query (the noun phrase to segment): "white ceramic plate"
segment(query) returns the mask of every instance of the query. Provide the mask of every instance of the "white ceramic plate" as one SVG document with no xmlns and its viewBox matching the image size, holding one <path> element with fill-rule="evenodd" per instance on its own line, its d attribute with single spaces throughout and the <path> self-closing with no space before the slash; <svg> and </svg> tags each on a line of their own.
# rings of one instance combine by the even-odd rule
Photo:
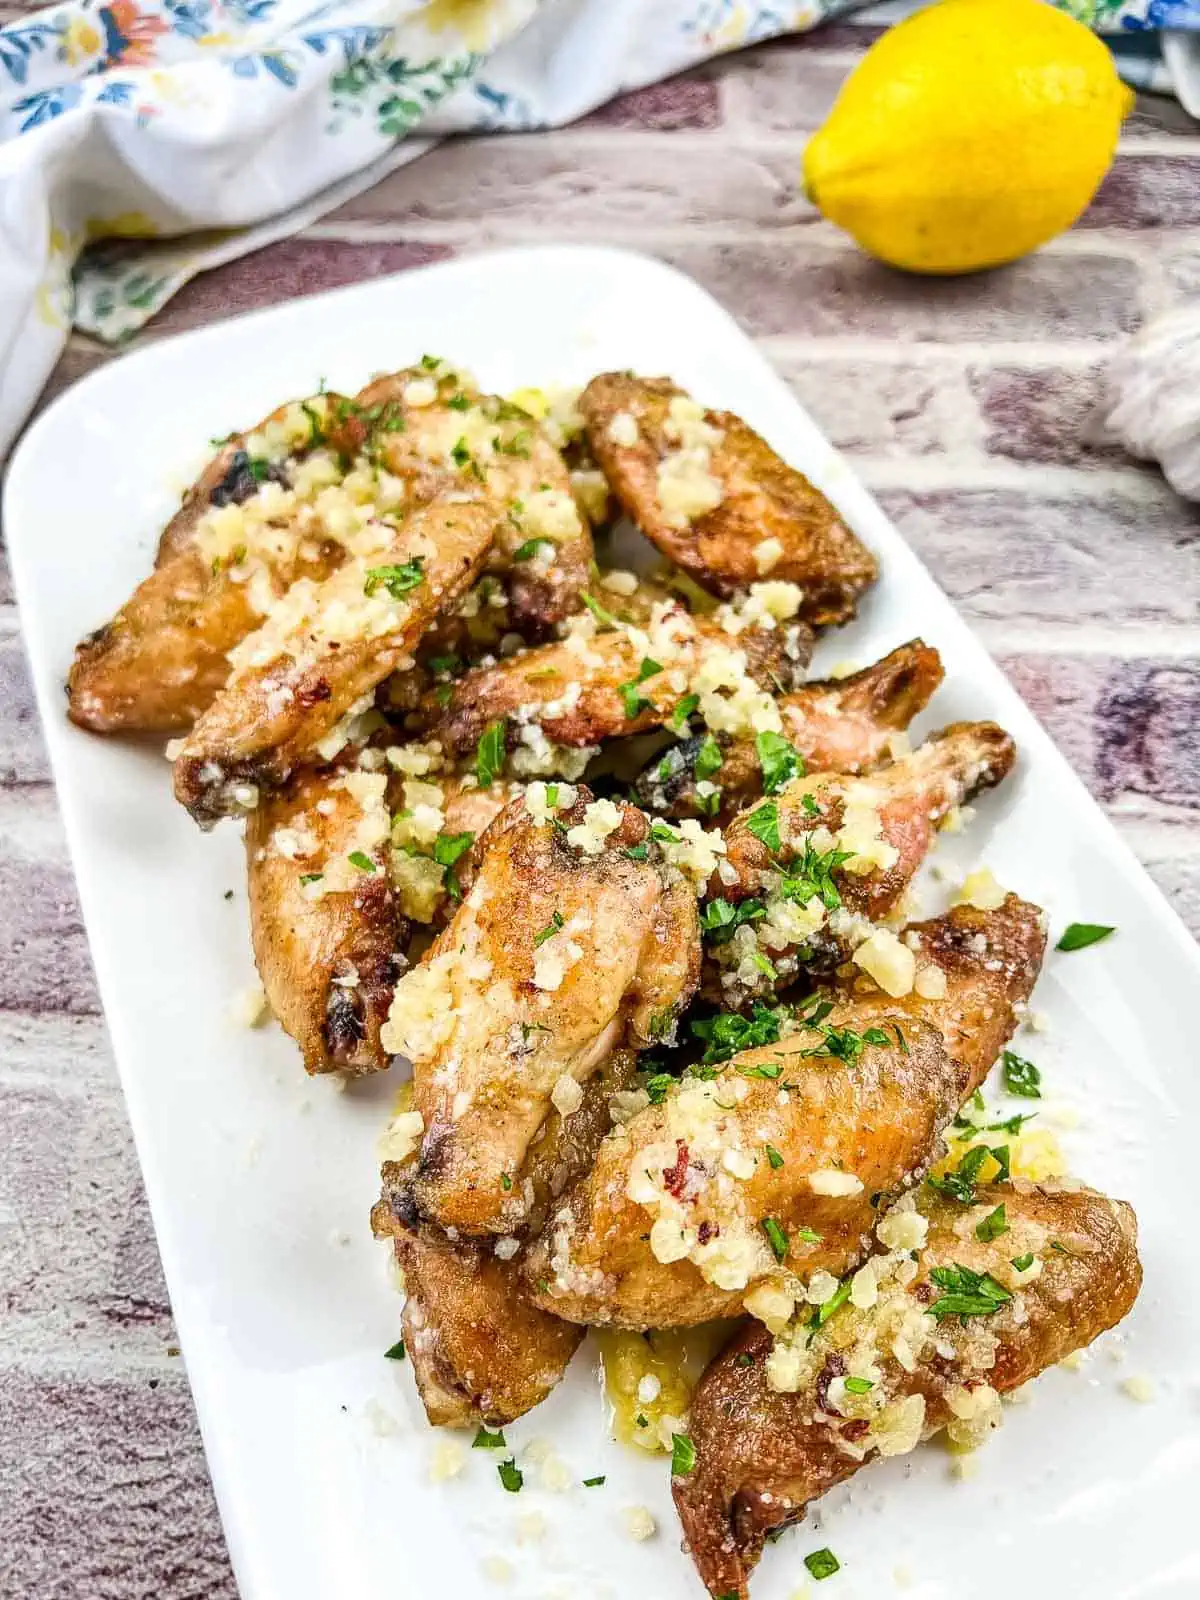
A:
<svg viewBox="0 0 1200 1600">
<path fill-rule="evenodd" d="M 1200 1465 L 1196 1372 L 1200 1313 L 1192 1182 L 1200 1115 L 1198 951 L 1042 731 L 899 536 L 729 317 L 693 283 L 651 260 L 604 250 L 549 247 L 482 256 L 303 300 L 162 343 L 84 379 L 33 425 L 10 470 L 5 515 L 28 647 L 102 993 L 232 1557 L 245 1600 L 369 1600 L 491 1593 L 491 1557 L 511 1563 L 509 1594 L 680 1600 L 700 1593 L 670 1510 L 667 1466 L 609 1443 L 589 1349 L 548 1404 L 507 1431 L 513 1444 L 551 1438 L 577 1480 L 606 1473 L 605 1486 L 547 1495 L 530 1472 L 520 1497 L 499 1487 L 494 1453 L 475 1451 L 453 1483 L 430 1482 L 435 1436 L 427 1429 L 406 1368 L 381 1358 L 398 1334 L 399 1302 L 366 1219 L 377 1189 L 374 1143 L 396 1085 L 380 1080 L 341 1094 L 304 1078 L 294 1046 L 276 1029 L 248 1032 L 229 1021 L 230 998 L 252 979 L 240 840 L 230 824 L 205 838 L 170 797 L 168 768 L 159 750 L 89 737 L 66 723 L 62 687 L 76 639 L 108 617 L 148 569 L 159 529 L 210 439 L 325 379 L 345 392 L 430 350 L 470 366 L 489 389 L 575 381 L 612 367 L 670 373 L 705 401 L 738 411 L 825 489 L 882 560 L 883 578 L 854 626 L 823 642 L 817 665 L 849 657 L 865 663 L 918 632 L 943 651 L 948 678 L 921 726 L 991 716 L 1011 730 L 1022 754 L 1018 771 L 937 854 L 952 877 L 982 859 L 1003 882 L 1047 907 L 1055 934 L 1071 919 L 1118 925 L 1118 936 L 1085 952 L 1050 955 L 1033 1003 L 1050 1027 L 1017 1045 L 1040 1063 L 1051 1099 L 1078 1109 L 1079 1127 L 1062 1135 L 1076 1173 L 1135 1204 L 1141 1222 L 1146 1288 L 1112 1360 L 1099 1349 L 1078 1373 L 1051 1372 L 981 1453 L 977 1478 L 955 1483 L 937 1446 L 867 1470 L 767 1553 L 754 1583 L 755 1600 L 783 1600 L 805 1579 L 802 1555 L 828 1543 L 844 1566 L 820 1595 L 938 1600 L 1011 1588 L 1027 1599 L 1200 1595 L 1194 1504 Z M 636 1545 L 623 1533 L 622 1507 L 645 1504 L 660 1521 L 656 1539 Z M 518 1547 L 516 1518 L 536 1508 L 548 1516 L 546 1539 Z M 1158 1398 L 1139 1406 L 1120 1387 L 1130 1373 L 1152 1377 Z M 938 910 L 948 890 L 933 883 L 927 905 Z"/>
</svg>

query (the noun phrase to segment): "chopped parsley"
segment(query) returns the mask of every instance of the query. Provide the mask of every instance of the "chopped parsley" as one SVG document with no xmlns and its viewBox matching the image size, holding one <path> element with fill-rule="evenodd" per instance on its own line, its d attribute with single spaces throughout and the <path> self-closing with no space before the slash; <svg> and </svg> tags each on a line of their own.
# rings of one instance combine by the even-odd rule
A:
<svg viewBox="0 0 1200 1600">
<path fill-rule="evenodd" d="M 512 1457 L 498 1463 L 497 1468 L 499 1479 L 505 1490 L 514 1493 L 519 1492 L 523 1485 L 523 1473 Z"/>
<path fill-rule="evenodd" d="M 622 699 L 625 717 L 630 720 L 635 719 L 643 710 L 652 709 L 652 703 L 639 693 L 637 688 L 633 682 L 626 682 L 618 685 L 618 691 Z"/>
<path fill-rule="evenodd" d="M 1059 951 L 1069 952 L 1085 948 L 1105 939 L 1116 931 L 1115 927 L 1082 923 L 1071 923 L 1064 932 L 1055 947 Z"/>
<path fill-rule="evenodd" d="M 782 1167 L 785 1163 L 784 1157 L 778 1149 L 769 1143 L 766 1143 L 765 1150 L 769 1165 L 773 1170 L 777 1170 Z"/>
<path fill-rule="evenodd" d="M 512 562 L 523 562 L 536 559 L 539 548 L 546 545 L 552 552 L 554 548 L 552 541 L 536 538 L 532 538 L 523 543 L 512 553 Z"/>
<path fill-rule="evenodd" d="M 957 1316 L 962 1318 L 992 1314 L 1012 1298 L 1012 1293 L 988 1273 L 981 1274 L 959 1264 L 932 1268 L 930 1278 L 944 1293 L 929 1306 L 930 1313 L 940 1321 L 948 1317 Z"/>
<path fill-rule="evenodd" d="M 814 1330 L 822 1327 L 829 1319 L 849 1298 L 851 1290 L 853 1274 L 849 1274 L 839 1283 L 838 1287 L 830 1298 L 815 1308 L 808 1325 Z"/>
<path fill-rule="evenodd" d="M 403 1338 L 401 1338 L 384 1352 L 384 1359 L 400 1361 L 404 1360 L 406 1356 L 406 1350 Z"/>
<path fill-rule="evenodd" d="M 491 1433 L 486 1427 L 480 1427 L 475 1436 L 472 1445 L 472 1449 L 506 1449 L 505 1435 L 501 1429 Z"/>
<path fill-rule="evenodd" d="M 1007 1221 L 1005 1204 L 1002 1202 L 986 1217 L 977 1224 L 975 1229 L 976 1237 L 982 1242 L 989 1242 L 1001 1236 L 1009 1230 Z"/>
<path fill-rule="evenodd" d="M 850 1376 L 844 1380 L 844 1386 L 847 1392 L 857 1395 L 867 1394 L 874 1386 L 874 1381 L 863 1377 Z"/>
<path fill-rule="evenodd" d="M 429 658 L 427 665 L 430 671 L 436 675 L 457 676 L 465 669 L 466 663 L 462 657 L 454 653 Z"/>
<path fill-rule="evenodd" d="M 697 1454 L 694 1443 L 688 1435 L 680 1433 L 672 1433 L 672 1447 L 671 1470 L 673 1476 L 684 1476 L 692 1472 L 696 1464 Z"/>
<path fill-rule="evenodd" d="M 383 587 L 393 599 L 398 599 L 421 584 L 424 580 L 423 558 L 416 557 L 402 564 L 385 565 L 368 569 L 363 593 L 369 597 L 373 595 Z"/>
<path fill-rule="evenodd" d="M 806 839 L 803 853 L 791 866 L 779 885 L 778 893 L 787 899 L 806 904 L 816 896 L 828 910 L 836 910 L 842 904 L 839 890 L 832 878 L 832 873 L 851 857 L 851 853 L 831 849 L 822 856 Z"/>
<path fill-rule="evenodd" d="M 681 731 L 687 723 L 689 718 L 697 711 L 699 704 L 699 695 L 694 693 L 690 693 L 683 696 L 676 704 L 671 716 L 669 726 L 676 732 Z"/>
<path fill-rule="evenodd" d="M 648 844 L 644 841 L 636 845 L 626 848 L 623 852 L 626 857 L 632 860 L 639 861 L 646 861 L 648 854 Z"/>
<path fill-rule="evenodd" d="M 323 872 L 302 873 L 299 878 L 300 885 L 305 885 L 322 880 L 324 876 Z M 232 891 L 228 891 L 226 898 L 232 898 Z"/>
<path fill-rule="evenodd" d="M 777 733 L 765 731 L 756 734 L 756 748 L 763 777 L 764 792 L 769 795 L 774 794 L 795 778 L 804 775 L 806 770 L 803 760 L 790 742 Z"/>
<path fill-rule="evenodd" d="M 823 1242 L 823 1236 L 818 1232 L 805 1226 L 796 1230 L 792 1238 L 799 1239 L 803 1242 L 813 1244 L 817 1244 Z"/>
<path fill-rule="evenodd" d="M 750 832 L 757 838 L 773 853 L 778 853 L 781 847 L 777 804 L 773 801 L 768 801 L 751 812 L 746 819 L 746 825 Z"/>
<path fill-rule="evenodd" d="M 781 1263 L 785 1261 L 788 1253 L 789 1245 L 788 1235 L 776 1218 L 767 1217 L 760 1220 L 760 1227 L 765 1235 L 775 1257 L 777 1261 Z"/>
<path fill-rule="evenodd" d="M 614 627 L 618 626 L 618 618 L 606 609 L 586 591 L 580 591 L 579 596 L 583 603 L 599 623 Z"/>
<path fill-rule="evenodd" d="M 456 441 L 450 453 L 453 461 L 461 468 L 471 463 L 472 457 L 464 435 Z"/>
<path fill-rule="evenodd" d="M 1033 1252 L 1029 1252 L 1011 1260 L 1011 1264 L 1017 1271 L 1022 1272 L 1027 1271 L 1034 1261 L 1035 1257 Z"/>
<path fill-rule="evenodd" d="M 506 720 L 500 719 L 489 724 L 478 742 L 475 760 L 475 774 L 480 788 L 488 788 L 502 772 L 505 758 L 506 742 Z"/>
<path fill-rule="evenodd" d="M 811 1553 L 804 1558 L 804 1564 L 815 1581 L 821 1581 L 833 1575 L 840 1570 L 840 1563 L 830 1549 L 826 1547 Z"/>
<path fill-rule="evenodd" d="M 604 1485 L 606 1481 L 606 1475 L 600 1475 L 594 1477 L 582 1480 L 582 1485 L 589 1488 Z"/>
<path fill-rule="evenodd" d="M 705 1042 L 707 1047 L 701 1065 L 718 1063 L 748 1048 L 774 1043 L 780 1039 L 782 1024 L 789 1015 L 786 1007 L 768 1007 L 757 1001 L 749 1017 L 730 1012 L 719 1013 L 710 1018 L 694 1020 L 689 1024 L 693 1035 Z"/>
<path fill-rule="evenodd" d="M 1041 1098 L 1041 1074 L 1039 1069 L 1031 1062 L 1010 1051 L 1005 1050 L 1002 1057 L 1002 1065 L 1004 1087 L 1010 1093 L 1025 1098 Z"/>
<path fill-rule="evenodd" d="M 474 832 L 468 831 L 456 834 L 440 833 L 434 843 L 433 857 L 436 863 L 448 868 L 454 866 L 464 853 L 471 847 L 475 837 Z"/>
<path fill-rule="evenodd" d="M 647 1081 L 645 1088 L 651 1104 L 661 1104 L 677 1080 L 670 1073 L 657 1073 Z"/>
<path fill-rule="evenodd" d="M 766 908 L 763 902 L 755 899 L 744 900 L 735 906 L 723 898 L 718 898 L 708 902 L 701 911 L 701 926 L 703 934 L 712 945 L 720 945 L 728 942 L 733 936 L 737 928 L 765 916 Z"/>
<path fill-rule="evenodd" d="M 979 1171 L 990 1152 L 984 1144 L 970 1147 L 954 1169 L 939 1177 L 931 1176 L 926 1181 L 933 1188 L 964 1205 L 974 1203 Z"/>
<path fill-rule="evenodd" d="M 694 776 L 700 782 L 712 777 L 722 767 L 723 759 L 721 747 L 710 731 L 705 737 L 698 749 L 694 764 Z"/>
<path fill-rule="evenodd" d="M 534 948 L 537 948 L 563 929 L 564 925 L 564 919 L 559 911 L 555 910 L 552 915 L 549 923 L 534 936 Z"/>
<path fill-rule="evenodd" d="M 503 1192 L 511 1192 L 513 1185 L 513 1178 L 507 1173 L 502 1173 L 500 1177 L 500 1185 Z"/>
<path fill-rule="evenodd" d="M 360 870 L 366 872 L 373 873 L 377 870 L 376 863 L 366 854 L 359 849 L 350 853 L 348 858 L 351 864 Z"/>
</svg>

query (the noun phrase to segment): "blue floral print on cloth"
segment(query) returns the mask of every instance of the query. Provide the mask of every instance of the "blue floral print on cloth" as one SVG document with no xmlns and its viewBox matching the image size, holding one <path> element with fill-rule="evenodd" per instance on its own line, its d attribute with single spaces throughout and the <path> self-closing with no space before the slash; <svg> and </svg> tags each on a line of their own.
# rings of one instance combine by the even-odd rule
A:
<svg viewBox="0 0 1200 1600">
<path fill-rule="evenodd" d="M 753 3 L 745 0 L 329 0 L 69 0 L 0 29 L 0 340 L 0 448 L 10 440 L 50 372 L 71 326 L 111 342 L 131 334 L 195 273 L 294 232 L 420 154 L 445 133 L 561 126 L 622 91 L 663 78 L 710 57 L 854 10 L 854 0 Z M 1168 70 L 1184 75 L 1200 29 L 1200 0 L 1061 0 L 1075 16 L 1133 46 L 1129 76 L 1144 86 L 1169 87 Z M 903 14 L 905 8 L 889 5 L 863 16 L 875 21 Z M 1162 28 L 1167 66 L 1147 49 Z"/>
</svg>

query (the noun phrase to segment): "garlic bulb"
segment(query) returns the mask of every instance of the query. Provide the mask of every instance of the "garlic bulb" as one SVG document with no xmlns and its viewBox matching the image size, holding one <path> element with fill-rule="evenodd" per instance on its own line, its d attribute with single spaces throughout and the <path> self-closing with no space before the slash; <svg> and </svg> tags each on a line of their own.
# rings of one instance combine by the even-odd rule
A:
<svg viewBox="0 0 1200 1600">
<path fill-rule="evenodd" d="M 1134 456 L 1156 459 L 1173 488 L 1182 496 L 1200 500 L 1200 300 L 1156 318 L 1124 346 L 1111 361 L 1107 376 L 1108 398 L 1107 428 Z"/>
</svg>

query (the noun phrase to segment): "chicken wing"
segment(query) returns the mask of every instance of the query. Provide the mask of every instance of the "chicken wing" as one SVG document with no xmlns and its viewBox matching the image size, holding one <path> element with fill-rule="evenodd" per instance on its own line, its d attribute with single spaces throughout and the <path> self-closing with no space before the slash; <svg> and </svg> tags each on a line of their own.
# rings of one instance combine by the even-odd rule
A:
<svg viewBox="0 0 1200 1600">
<path fill-rule="evenodd" d="M 703 1025 L 709 1064 L 679 1080 L 655 1080 L 657 1098 L 604 1141 L 592 1171 L 573 1189 L 529 1257 L 536 1302 L 573 1321 L 641 1328 L 691 1324 L 736 1314 L 744 1305 L 767 1317 L 803 1294 L 803 1284 L 819 1271 L 842 1274 L 861 1257 L 880 1196 L 895 1194 L 934 1157 L 941 1130 L 988 1072 L 1036 978 L 1044 943 L 1039 909 L 1011 897 L 998 912 L 957 911 L 916 928 L 919 946 L 946 976 L 939 998 L 895 1000 L 869 981 L 860 993 L 857 980 L 810 997 L 798 1010 L 758 1008 L 752 1019 L 728 1016 Z"/>
<path fill-rule="evenodd" d="M 490 560 L 491 569 L 503 575 L 513 629 L 541 634 L 580 607 L 579 594 L 588 584 L 593 551 L 589 526 L 575 504 L 566 465 L 540 424 L 521 408 L 495 396 L 481 394 L 472 381 L 446 363 L 427 358 L 422 366 L 377 379 L 356 397 L 357 407 L 378 418 L 372 436 L 379 460 L 389 472 L 416 489 L 432 475 L 451 474 L 467 486 L 481 485 L 505 512 Z"/>
<path fill-rule="evenodd" d="M 156 566 L 113 619 L 79 643 L 67 681 L 68 715 L 80 726 L 100 733 L 184 730 L 207 708 L 231 674 L 228 652 L 261 624 L 264 615 L 295 580 L 321 581 L 345 558 L 344 541 L 333 532 L 329 489 L 341 490 L 347 479 L 341 452 L 351 440 L 333 416 L 340 397 L 320 395 L 282 407 L 249 435 L 237 435 L 221 447 L 163 533 Z"/>
<path fill-rule="evenodd" d="M 470 890 L 420 965 L 399 983 L 383 1042 L 414 1062 L 415 1108 L 423 1118 L 424 1138 L 412 1187 L 421 1215 L 469 1235 L 521 1231 L 531 1209 L 521 1178 L 528 1149 L 552 1107 L 569 1110 L 602 1060 L 626 1039 L 637 1047 L 673 1032 L 675 1017 L 693 995 L 698 975 L 698 924 L 692 887 L 666 867 L 642 812 L 565 786 L 532 785 L 524 801 L 512 805 L 488 830 Z"/>
<path fill-rule="evenodd" d="M 481 567 L 498 527 L 494 503 L 448 493 L 409 513 L 398 525 L 376 523 L 376 548 L 358 555 L 321 584 L 295 583 L 263 627 L 237 647 L 234 676 L 185 739 L 175 763 L 175 795 L 204 826 L 225 815 L 253 808 L 261 788 L 280 785 L 296 765 L 319 758 L 319 747 L 343 717 L 368 705 L 378 684 L 401 664 L 411 661 L 413 650 L 434 619 L 459 599 Z"/>
<path fill-rule="evenodd" d="M 358 1074 L 385 1069 L 390 1061 L 381 1041 L 408 928 L 388 872 L 390 820 L 385 774 L 361 770 L 351 761 L 340 767 L 299 772 L 277 793 L 267 796 L 247 818 L 246 841 L 251 932 L 256 962 L 272 1011 L 301 1049 L 306 1071 Z"/>
<path fill-rule="evenodd" d="M 968 1447 L 1001 1420 L 999 1398 L 1086 1345 L 1129 1313 L 1141 1284 L 1134 1213 L 1128 1205 L 1087 1190 L 1069 1191 L 1012 1184 L 979 1189 L 974 1206 L 964 1207 L 923 1187 L 912 1210 L 895 1210 L 879 1224 L 877 1252 L 849 1285 L 849 1301 L 833 1312 L 813 1308 L 776 1340 L 763 1326 L 749 1325 L 708 1369 L 693 1398 L 688 1432 L 696 1451 L 695 1467 L 672 1482 L 688 1548 L 705 1585 L 718 1600 L 746 1600 L 748 1579 L 770 1534 L 803 1517 L 811 1502 L 879 1456 L 902 1454 L 944 1427 L 958 1445 Z M 1005 1226 L 999 1234 L 983 1224 L 1000 1207 Z"/>
<path fill-rule="evenodd" d="M 934 735 L 915 751 L 865 777 L 816 774 L 794 780 L 774 796 L 739 813 L 725 833 L 727 855 L 711 885 L 706 923 L 711 929 L 705 980 L 705 993 L 725 1006 L 743 1006 L 788 984 L 802 969 L 820 971 L 845 959 L 874 923 L 894 910 L 926 855 L 938 821 L 973 795 L 1002 781 L 1016 757 L 1010 737 L 992 723 L 957 723 Z"/>
<path fill-rule="evenodd" d="M 382 1197 L 371 1214 L 376 1235 L 393 1238 L 396 1257 L 405 1274 L 407 1298 L 403 1316 L 404 1340 L 430 1423 L 459 1426 L 482 1422 L 494 1427 L 514 1420 L 544 1399 L 561 1377 L 585 1332 L 533 1306 L 524 1289 L 516 1240 L 482 1241 L 450 1240 L 441 1230 L 420 1220 L 411 1204 L 407 1163 L 385 1162 Z M 531 1149 L 525 1180 L 533 1191 L 534 1216 L 542 1217 L 566 1184 L 586 1169 L 609 1126 L 611 1096 L 631 1086 L 637 1063 L 632 1052 L 619 1050 L 584 1087 L 582 1106 L 569 1117 L 553 1112 Z"/>
<path fill-rule="evenodd" d="M 829 500 L 732 412 L 704 410 L 668 379 L 641 379 L 621 372 L 594 377 L 579 400 L 591 449 L 627 514 L 669 558 L 713 592 L 726 597 L 766 577 L 796 584 L 803 590 L 800 616 L 817 625 L 841 622 L 853 615 L 860 596 L 877 578 L 877 561 L 843 521 Z"/>
<path fill-rule="evenodd" d="M 896 737 L 926 705 L 944 676 L 938 652 L 917 639 L 899 647 L 874 665 L 844 678 L 811 682 L 778 700 L 782 735 L 799 759 L 798 770 L 859 774 L 878 766 L 896 747 Z M 715 767 L 707 733 L 685 739 L 647 767 L 637 782 L 638 799 L 648 808 L 673 817 L 709 815 L 706 791 L 697 791 L 697 762 L 720 790 L 722 814 L 731 814 L 733 809 L 763 792 L 763 758 L 753 736 L 718 735 L 720 765 Z M 767 740 L 767 754 L 796 768 L 775 741 Z"/>
<path fill-rule="evenodd" d="M 606 740 L 650 731 L 678 716 L 686 727 L 687 695 L 714 650 L 729 652 L 733 643 L 716 622 L 692 616 L 674 601 L 659 605 L 647 629 L 623 627 L 528 650 L 469 671 L 452 685 L 448 696 L 435 689 L 426 695 L 412 723 L 458 754 L 473 751 L 489 723 L 504 721 L 510 745 L 518 743 L 522 729 L 535 723 L 553 744 L 576 748 L 594 746 Z M 808 637 L 774 625 L 768 629 L 748 628 L 738 636 L 734 649 L 742 672 L 763 691 L 792 682 L 807 658 Z"/>
</svg>

